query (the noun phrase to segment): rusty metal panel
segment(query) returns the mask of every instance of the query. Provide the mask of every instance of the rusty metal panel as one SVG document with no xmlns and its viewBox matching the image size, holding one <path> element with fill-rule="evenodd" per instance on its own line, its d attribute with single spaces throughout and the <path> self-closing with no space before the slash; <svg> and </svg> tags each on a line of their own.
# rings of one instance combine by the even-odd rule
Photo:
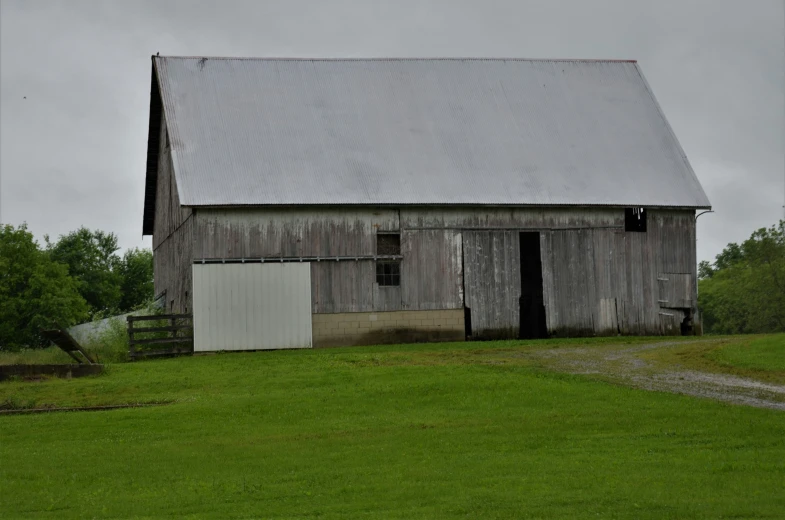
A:
<svg viewBox="0 0 785 520">
<path fill-rule="evenodd" d="M 404 231 L 402 235 L 402 274 L 401 278 L 403 306 L 407 309 L 429 310 L 452 309 L 463 309 L 462 247 L 461 232 L 454 230 L 424 230 L 422 231 Z"/>
<path fill-rule="evenodd" d="M 635 61 L 484 59 L 259 59 L 156 57 L 152 60 L 171 137 L 175 171 L 182 203 L 188 206 L 319 204 L 371 205 L 378 204 L 593 205 L 704 208 L 711 205 Z"/>
<path fill-rule="evenodd" d="M 510 231 L 483 232 L 479 231 L 465 231 L 462 238 L 465 305 L 471 310 L 472 336 L 478 338 L 517 338 L 520 326 L 520 305 L 519 300 L 521 292 L 520 253 L 519 233 Z"/>
<path fill-rule="evenodd" d="M 260 264 L 193 264 L 193 295 L 194 351 L 251 350 L 297 348 L 310 348 L 312 344 L 311 294 L 310 265 L 306 263 L 290 263 Z"/>
</svg>

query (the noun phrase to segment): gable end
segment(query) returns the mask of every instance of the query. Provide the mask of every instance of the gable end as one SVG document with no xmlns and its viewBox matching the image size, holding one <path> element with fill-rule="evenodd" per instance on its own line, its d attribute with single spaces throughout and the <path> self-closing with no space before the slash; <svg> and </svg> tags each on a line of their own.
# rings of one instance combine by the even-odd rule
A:
<svg viewBox="0 0 785 520">
<path fill-rule="evenodd" d="M 161 129 L 162 113 L 163 109 L 159 87 L 158 77 L 155 65 L 155 57 L 152 57 L 151 88 L 147 150 L 145 193 L 143 216 L 143 235 L 153 235 L 156 201 L 156 193 Z"/>
</svg>

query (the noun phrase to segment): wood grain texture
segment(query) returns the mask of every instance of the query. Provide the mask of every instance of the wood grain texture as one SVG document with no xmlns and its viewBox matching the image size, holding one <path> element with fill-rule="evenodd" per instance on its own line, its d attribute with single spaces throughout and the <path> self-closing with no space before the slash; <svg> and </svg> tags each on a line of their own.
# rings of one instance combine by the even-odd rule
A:
<svg viewBox="0 0 785 520">
<path fill-rule="evenodd" d="M 696 259 L 694 211 L 650 209 L 647 233 L 624 232 L 624 208 L 578 208 L 408 207 L 395 208 L 345 207 L 254 208 L 175 210 L 178 206 L 170 158 L 161 166 L 156 221 L 156 293 L 166 288 L 168 301 L 175 299 L 174 311 L 183 312 L 189 306 L 190 269 L 179 269 L 177 264 L 203 258 L 236 258 L 375 255 L 378 231 L 401 232 L 401 287 L 379 287 L 375 280 L 375 262 L 367 259 L 332 262 L 314 262 L 311 266 L 312 308 L 314 313 L 370 312 L 472 308 L 472 325 L 476 333 L 500 331 L 510 337 L 519 325 L 520 270 L 519 231 L 539 231 L 543 274 L 543 295 L 548 332 L 553 335 L 657 334 L 674 331 L 670 323 L 663 327 L 660 300 L 664 299 L 658 276 L 664 272 L 683 276 L 677 291 L 679 304 L 695 313 Z M 674 320 L 684 316 L 677 309 Z"/>
<path fill-rule="evenodd" d="M 511 231 L 464 231 L 463 236 L 463 255 L 465 302 L 471 312 L 472 336 L 479 338 L 517 338 L 520 324 L 519 301 L 521 291 L 519 233 Z"/>
<path fill-rule="evenodd" d="M 179 198 L 170 149 L 167 145 L 165 120 L 162 115 L 161 132 L 156 193 L 155 218 L 153 232 L 153 249 L 157 249 L 161 243 L 171 236 L 193 212 L 191 208 L 181 206 Z"/>
</svg>

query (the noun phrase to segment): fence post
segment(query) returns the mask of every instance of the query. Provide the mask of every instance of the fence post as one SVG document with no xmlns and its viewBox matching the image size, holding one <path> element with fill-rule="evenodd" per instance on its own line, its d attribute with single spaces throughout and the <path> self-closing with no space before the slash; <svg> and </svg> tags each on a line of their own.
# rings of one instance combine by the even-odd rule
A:
<svg viewBox="0 0 785 520">
<path fill-rule="evenodd" d="M 129 338 L 129 357 L 132 362 L 135 358 L 135 349 L 134 338 L 133 321 L 132 316 L 127 316 L 127 326 Z"/>
</svg>

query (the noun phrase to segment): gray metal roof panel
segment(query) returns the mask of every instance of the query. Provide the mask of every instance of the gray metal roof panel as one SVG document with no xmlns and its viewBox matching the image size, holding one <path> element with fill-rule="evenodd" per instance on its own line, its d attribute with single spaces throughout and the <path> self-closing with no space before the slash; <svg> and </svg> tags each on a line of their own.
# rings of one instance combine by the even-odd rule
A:
<svg viewBox="0 0 785 520">
<path fill-rule="evenodd" d="M 169 133 L 180 199 L 185 206 L 228 205 L 332 204 L 593 205 L 704 208 L 711 205 L 635 62 L 496 59 L 258 59 L 158 57 L 154 59 Z"/>
</svg>

